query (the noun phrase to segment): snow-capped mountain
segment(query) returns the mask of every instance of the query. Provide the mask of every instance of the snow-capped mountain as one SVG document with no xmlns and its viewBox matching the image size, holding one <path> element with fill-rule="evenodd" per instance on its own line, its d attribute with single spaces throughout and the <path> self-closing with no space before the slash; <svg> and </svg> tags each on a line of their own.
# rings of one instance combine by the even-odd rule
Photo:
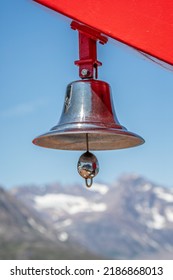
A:
<svg viewBox="0 0 173 280">
<path fill-rule="evenodd" d="M 79 185 L 67 186 L 62 186 L 58 184 L 47 185 L 41 187 L 33 186 L 13 189 L 11 193 L 24 202 L 51 227 L 55 230 L 58 238 L 62 243 L 67 241 L 76 242 L 96 254 L 101 256 L 106 259 L 166 259 L 173 258 L 173 189 L 168 189 L 153 183 L 142 177 L 135 175 L 124 175 L 116 182 L 109 185 L 96 183 L 89 189 Z"/>
</svg>

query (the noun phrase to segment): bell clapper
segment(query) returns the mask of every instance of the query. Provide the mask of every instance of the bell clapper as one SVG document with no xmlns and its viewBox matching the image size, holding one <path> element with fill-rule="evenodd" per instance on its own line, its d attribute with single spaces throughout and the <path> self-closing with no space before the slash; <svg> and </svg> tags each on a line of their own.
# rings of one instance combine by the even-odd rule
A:
<svg viewBox="0 0 173 280">
<path fill-rule="evenodd" d="M 97 159 L 95 155 L 90 152 L 89 151 L 89 140 L 88 133 L 86 133 L 86 147 L 87 151 L 80 156 L 77 166 L 78 172 L 80 175 L 81 176 L 85 179 L 85 183 L 88 188 L 90 188 L 91 187 L 93 182 L 93 178 L 98 174 L 99 170 L 99 164 Z"/>
</svg>

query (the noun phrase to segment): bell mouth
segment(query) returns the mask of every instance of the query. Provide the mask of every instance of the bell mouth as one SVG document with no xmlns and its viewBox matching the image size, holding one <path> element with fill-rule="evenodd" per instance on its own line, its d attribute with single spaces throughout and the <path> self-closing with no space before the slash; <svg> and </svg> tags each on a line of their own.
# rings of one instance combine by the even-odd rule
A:
<svg viewBox="0 0 173 280">
<path fill-rule="evenodd" d="M 136 134 L 128 131 L 124 127 L 121 131 L 120 129 L 102 128 L 93 129 L 81 129 L 77 131 L 72 129 L 67 131 L 51 131 L 37 137 L 33 140 L 33 144 L 43 147 L 48 148 L 63 150 L 67 150 L 82 151 L 86 150 L 86 134 L 88 134 L 89 149 L 94 151 L 107 150 L 112 150 L 128 148 L 137 146 L 142 144 L 145 142 L 143 138 Z"/>
</svg>

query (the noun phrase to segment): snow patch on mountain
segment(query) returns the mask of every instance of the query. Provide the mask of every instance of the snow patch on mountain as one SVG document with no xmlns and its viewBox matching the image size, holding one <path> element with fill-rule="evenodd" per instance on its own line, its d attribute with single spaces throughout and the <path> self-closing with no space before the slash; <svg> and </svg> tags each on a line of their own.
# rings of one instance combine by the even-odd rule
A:
<svg viewBox="0 0 173 280">
<path fill-rule="evenodd" d="M 168 221 L 173 223 L 173 208 L 166 208 L 165 210 L 165 214 Z"/>
<path fill-rule="evenodd" d="M 45 230 L 47 229 L 37 223 L 33 218 L 28 218 L 27 220 L 30 225 L 35 229 L 39 231 L 39 232 L 43 234 L 46 233 L 47 230 Z"/>
<path fill-rule="evenodd" d="M 58 234 L 58 239 L 62 242 L 64 242 L 68 240 L 69 236 L 67 232 L 60 232 L 62 233 Z"/>
<path fill-rule="evenodd" d="M 159 198 L 168 202 L 173 202 L 173 194 L 165 192 L 162 188 L 155 188 L 154 192 L 156 193 Z"/>
<path fill-rule="evenodd" d="M 109 187 L 106 185 L 105 184 L 93 183 L 92 188 L 89 188 L 90 191 L 98 192 L 102 195 L 104 195 L 109 191 Z"/>
<path fill-rule="evenodd" d="M 96 203 L 89 201 L 85 198 L 80 196 L 69 195 L 65 194 L 47 194 L 43 196 L 35 196 L 34 200 L 35 202 L 35 208 L 40 209 L 51 209 L 51 208 L 63 211 L 71 215 L 83 212 L 101 212 L 106 211 L 107 207 L 105 203 Z"/>
<path fill-rule="evenodd" d="M 55 228 L 57 229 L 61 228 L 60 229 L 64 227 L 68 227 L 68 226 L 72 225 L 73 222 L 72 219 L 66 219 L 62 221 L 57 221 L 57 223 L 54 223 Z"/>
<path fill-rule="evenodd" d="M 146 192 L 150 190 L 152 187 L 152 185 L 148 183 L 147 183 L 144 185 L 143 186 L 141 189 L 142 192 Z"/>
<path fill-rule="evenodd" d="M 163 216 L 159 213 L 158 208 L 154 207 L 151 210 L 152 220 L 150 220 L 146 223 L 149 228 L 157 229 L 158 230 L 164 228 L 166 224 L 166 220 L 164 216 Z"/>
</svg>

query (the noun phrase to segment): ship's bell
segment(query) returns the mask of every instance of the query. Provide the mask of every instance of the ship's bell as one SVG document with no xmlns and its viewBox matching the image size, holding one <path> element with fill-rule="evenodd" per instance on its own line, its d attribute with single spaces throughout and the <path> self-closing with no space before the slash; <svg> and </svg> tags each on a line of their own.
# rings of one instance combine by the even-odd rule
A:
<svg viewBox="0 0 173 280">
<path fill-rule="evenodd" d="M 110 150 L 126 148 L 136 146 L 144 143 L 144 140 L 138 135 L 128 131 L 125 127 L 120 124 L 115 113 L 111 96 L 111 90 L 109 84 L 103 81 L 91 79 L 86 80 L 81 80 L 72 82 L 67 86 L 64 106 L 59 123 L 48 132 L 37 137 L 33 141 L 33 143 L 39 146 L 56 149 L 69 150 L 86 150 L 86 134 L 88 140 L 89 150 Z"/>
</svg>

